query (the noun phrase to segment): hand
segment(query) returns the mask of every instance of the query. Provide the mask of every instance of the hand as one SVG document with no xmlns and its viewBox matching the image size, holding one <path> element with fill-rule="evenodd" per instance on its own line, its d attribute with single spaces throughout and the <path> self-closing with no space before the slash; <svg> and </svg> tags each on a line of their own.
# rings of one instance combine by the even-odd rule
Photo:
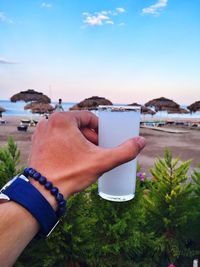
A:
<svg viewBox="0 0 200 267">
<path fill-rule="evenodd" d="M 67 198 L 74 193 L 83 190 L 93 183 L 104 173 L 119 165 L 134 159 L 140 151 L 145 145 L 145 140 L 141 137 L 132 138 L 115 148 L 107 149 L 97 146 L 98 142 L 98 119 L 93 113 L 86 111 L 74 111 L 72 112 L 65 112 L 55 113 L 50 116 L 48 120 L 44 120 L 38 123 L 32 141 L 32 147 L 29 160 L 29 166 L 40 172 L 50 180 L 54 185 L 58 187 L 62 194 Z M 36 181 L 35 186 L 39 187 L 38 183 Z M 43 192 L 47 196 L 45 193 L 43 188 Z"/>
</svg>

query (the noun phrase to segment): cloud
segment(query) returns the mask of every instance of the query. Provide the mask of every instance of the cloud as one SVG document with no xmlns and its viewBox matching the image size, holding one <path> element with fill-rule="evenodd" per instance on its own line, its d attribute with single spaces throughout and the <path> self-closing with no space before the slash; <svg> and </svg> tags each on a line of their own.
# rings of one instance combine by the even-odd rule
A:
<svg viewBox="0 0 200 267">
<path fill-rule="evenodd" d="M 168 2 L 168 0 L 158 0 L 158 2 L 148 7 L 142 9 L 142 13 L 145 14 L 152 14 L 154 15 L 159 14 L 159 10 L 160 11 L 167 6 Z"/>
<path fill-rule="evenodd" d="M 0 12 L 0 21 L 4 22 L 6 19 L 6 17 L 3 12 Z"/>
<path fill-rule="evenodd" d="M 0 22 L 11 23 L 13 23 L 13 21 L 9 18 L 2 12 L 0 12 Z"/>
<path fill-rule="evenodd" d="M 108 20 L 104 23 L 113 25 L 115 23 L 111 20 Z"/>
<path fill-rule="evenodd" d="M 116 8 L 116 11 L 119 13 L 124 13 L 125 11 L 125 9 L 121 7 L 117 7 L 119 8 Z"/>
<path fill-rule="evenodd" d="M 51 8 L 52 6 L 52 4 L 44 2 L 41 4 L 42 9 L 43 8 Z"/>
<path fill-rule="evenodd" d="M 102 25 L 104 21 L 109 21 L 109 17 L 101 13 L 100 13 L 96 15 L 87 15 L 84 21 L 85 24 L 92 26 L 98 26 Z"/>
<path fill-rule="evenodd" d="M 92 14 L 88 12 L 83 12 L 82 15 L 84 18 L 84 22 L 83 20 L 84 25 L 89 26 L 100 26 L 108 24 L 113 25 L 114 23 L 113 17 L 125 12 L 125 9 L 121 7 L 117 8 L 114 11 L 108 10 L 107 11 L 105 10 L 99 12 L 95 12 Z"/>
<path fill-rule="evenodd" d="M 87 12 L 84 12 L 83 11 L 82 16 L 88 16 L 91 15 Z"/>
<path fill-rule="evenodd" d="M 0 58 L 0 64 L 16 64 L 16 62 L 10 61 L 3 58 Z"/>
</svg>

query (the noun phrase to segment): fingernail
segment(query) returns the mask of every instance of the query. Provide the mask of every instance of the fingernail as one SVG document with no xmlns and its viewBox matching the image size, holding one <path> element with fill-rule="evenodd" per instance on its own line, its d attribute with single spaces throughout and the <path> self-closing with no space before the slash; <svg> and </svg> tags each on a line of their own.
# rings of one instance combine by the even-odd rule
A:
<svg viewBox="0 0 200 267">
<path fill-rule="evenodd" d="M 140 151 L 141 150 L 145 147 L 146 143 L 146 141 L 144 137 L 138 137 L 137 136 L 136 141 L 139 146 Z"/>
</svg>

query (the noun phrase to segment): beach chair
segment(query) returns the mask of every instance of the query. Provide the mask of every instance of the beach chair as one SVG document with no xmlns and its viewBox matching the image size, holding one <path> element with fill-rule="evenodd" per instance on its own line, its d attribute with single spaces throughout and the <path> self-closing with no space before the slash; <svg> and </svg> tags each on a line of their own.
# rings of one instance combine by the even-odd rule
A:
<svg viewBox="0 0 200 267">
<path fill-rule="evenodd" d="M 165 126 L 165 122 L 163 121 L 159 121 L 161 122 L 158 122 L 157 126 L 160 127 L 161 127 Z"/>
<path fill-rule="evenodd" d="M 1 118 L 0 123 L 2 125 L 6 124 L 6 120 L 2 120 Z"/>
<path fill-rule="evenodd" d="M 170 126 L 175 124 L 175 121 L 173 120 L 167 120 L 166 123 L 166 125 L 170 125 Z"/>
<path fill-rule="evenodd" d="M 21 119 L 21 125 L 25 125 L 29 126 L 31 122 L 31 120 L 29 119 Z"/>
<path fill-rule="evenodd" d="M 29 125 L 29 126 L 33 126 L 33 127 L 37 125 L 38 121 L 39 120 L 32 119 Z"/>
<path fill-rule="evenodd" d="M 18 131 L 21 131 L 26 132 L 28 128 L 28 126 L 26 125 L 21 125 L 17 126 Z"/>
<path fill-rule="evenodd" d="M 36 126 L 38 122 L 38 120 L 33 120 L 34 124 L 34 126 Z"/>
<path fill-rule="evenodd" d="M 194 123 L 190 126 L 193 128 L 198 128 L 198 124 L 196 123 Z"/>
</svg>

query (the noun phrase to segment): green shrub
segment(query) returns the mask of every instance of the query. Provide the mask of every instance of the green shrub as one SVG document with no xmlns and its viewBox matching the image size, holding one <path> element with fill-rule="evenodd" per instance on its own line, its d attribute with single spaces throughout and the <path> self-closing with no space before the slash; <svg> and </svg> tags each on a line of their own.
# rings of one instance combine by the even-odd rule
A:
<svg viewBox="0 0 200 267">
<path fill-rule="evenodd" d="M 80 267 L 168 267 L 170 263 L 174 263 L 176 267 L 185 267 L 192 266 L 193 258 L 200 258 L 200 233 L 199 229 L 200 213 L 200 174 L 199 169 L 194 170 L 192 175 L 193 183 L 189 180 L 188 172 L 190 165 L 190 161 L 182 162 L 178 159 L 173 159 L 170 151 L 166 150 L 163 159 L 157 158 L 155 165 L 151 170 L 152 177 L 148 180 L 143 173 L 138 174 L 136 193 L 135 198 L 131 201 L 120 203 L 110 202 L 100 198 L 97 191 L 97 184 L 93 185 L 84 192 L 76 194 L 68 200 L 68 211 L 50 237 L 44 240 L 33 240 L 27 247 L 16 263 L 14 267 L 26 267 L 30 265 L 32 267 L 66 267 L 68 262 L 75 263 L 80 263 Z M 20 171 L 19 164 L 20 153 L 13 139 L 9 138 L 7 147 L 0 149 L 0 186 L 1 186 Z"/>
<path fill-rule="evenodd" d="M 20 152 L 12 137 L 9 137 L 8 140 L 7 146 L 4 146 L 6 147 L 0 149 L 0 188 L 10 179 L 20 172 L 18 166 L 20 158 Z"/>
<path fill-rule="evenodd" d="M 194 170 L 192 174 L 193 186 L 193 197 L 192 199 L 193 205 L 195 208 L 193 215 L 191 219 L 192 230 L 191 233 L 193 239 L 197 248 L 198 252 L 200 251 L 200 232 L 199 228 L 200 216 L 200 165 L 199 163 L 199 168 Z"/>
<path fill-rule="evenodd" d="M 190 245 L 191 239 L 189 235 L 188 236 L 191 221 L 190 219 L 194 211 L 194 207 L 192 207 L 191 202 L 192 185 L 188 179 L 187 173 L 190 166 L 190 161 L 180 162 L 179 158 L 173 159 L 170 151 L 165 149 L 164 159 L 157 159 L 154 167 L 151 171 L 152 175 L 152 182 L 149 184 L 150 190 L 145 202 L 146 210 L 146 220 L 147 222 L 146 229 L 154 234 L 154 239 L 151 245 L 150 250 L 156 262 L 159 266 L 167 266 L 165 260 L 167 258 L 168 263 L 173 262 L 179 264 L 182 260 L 183 257 L 185 262 L 188 257 L 190 258 L 194 256 L 196 252 Z M 183 264 L 177 266 L 184 266 Z"/>
</svg>

